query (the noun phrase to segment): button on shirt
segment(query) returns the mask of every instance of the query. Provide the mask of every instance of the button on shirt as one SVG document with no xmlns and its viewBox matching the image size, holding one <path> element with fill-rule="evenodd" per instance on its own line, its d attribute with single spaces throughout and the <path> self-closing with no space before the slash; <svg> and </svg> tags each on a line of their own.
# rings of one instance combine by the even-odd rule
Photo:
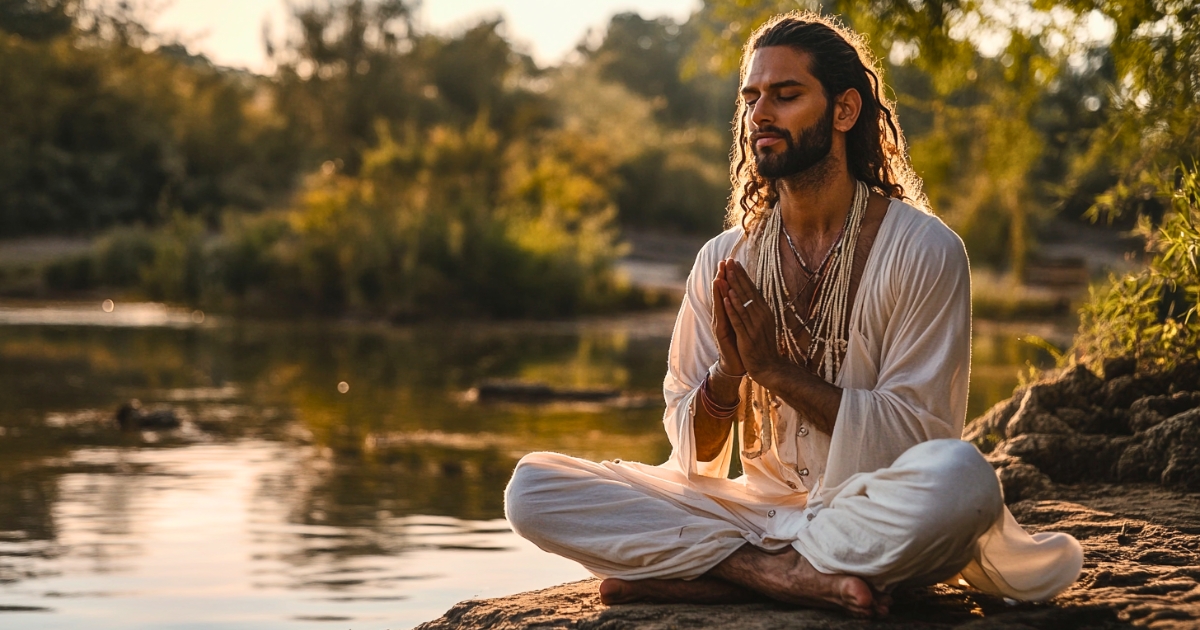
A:
<svg viewBox="0 0 1200 630">
<path fill-rule="evenodd" d="M 785 403 L 777 410 L 782 425 L 777 434 L 781 436 L 795 436 L 778 440 L 774 446 L 780 462 L 785 464 L 781 467 L 785 477 L 784 482 L 791 482 L 804 487 L 792 489 L 805 489 L 812 493 L 816 485 L 816 479 L 824 473 L 830 442 L 830 436 L 811 429 L 806 422 L 795 410 Z"/>
</svg>

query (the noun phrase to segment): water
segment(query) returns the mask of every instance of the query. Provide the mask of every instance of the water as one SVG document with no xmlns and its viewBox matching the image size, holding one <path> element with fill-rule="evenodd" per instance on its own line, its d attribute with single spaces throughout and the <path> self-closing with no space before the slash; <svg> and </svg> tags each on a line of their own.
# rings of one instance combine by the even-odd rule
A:
<svg viewBox="0 0 1200 630">
<path fill-rule="evenodd" d="M 224 322 L 150 305 L 118 305 L 111 314 L 89 305 L 35 309 L 0 307 L 0 624 L 6 628 L 406 628 L 436 617 L 462 598 L 499 596 L 587 577 L 581 568 L 538 550 L 512 534 L 503 519 L 502 490 L 516 458 L 531 450 L 555 450 L 585 457 L 663 461 L 670 450 L 661 430 L 659 395 L 672 316 L 665 314 L 584 323 L 386 327 Z M 973 415 L 1009 394 L 1025 361 L 1047 362 L 1041 351 L 1015 341 L 1015 331 L 982 327 L 977 331 L 971 402 Z M 521 379 L 565 387 L 617 387 L 631 404 L 485 405 L 469 402 L 463 392 L 488 378 Z M 170 408 L 183 422 L 179 430 L 120 432 L 112 421 L 115 408 L 136 397 L 148 408 Z"/>
</svg>

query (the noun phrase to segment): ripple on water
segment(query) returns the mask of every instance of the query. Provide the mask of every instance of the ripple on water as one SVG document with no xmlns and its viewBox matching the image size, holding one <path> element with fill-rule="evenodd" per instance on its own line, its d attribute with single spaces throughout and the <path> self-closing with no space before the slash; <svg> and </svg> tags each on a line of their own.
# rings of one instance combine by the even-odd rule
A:
<svg viewBox="0 0 1200 630">
<path fill-rule="evenodd" d="M 0 612 L 48 614 L 56 627 L 154 628 L 181 618 L 204 619 L 208 627 L 295 628 L 307 623 L 377 622 L 404 628 L 435 617 L 455 602 L 470 596 L 497 596 L 585 576 L 581 568 L 545 554 L 516 537 L 502 519 L 473 521 L 438 515 L 398 514 L 373 508 L 349 519 L 332 506 L 297 510 L 298 506 L 326 500 L 312 492 L 336 471 L 311 465 L 314 449 L 266 441 L 245 440 L 221 444 L 186 444 L 169 447 L 82 447 L 53 461 L 52 537 L 36 539 L 30 531 L 12 528 L 0 532 Z M 309 520 L 313 513 L 322 513 L 323 523 Z M 493 584 L 495 575 L 506 575 L 502 585 Z"/>
</svg>

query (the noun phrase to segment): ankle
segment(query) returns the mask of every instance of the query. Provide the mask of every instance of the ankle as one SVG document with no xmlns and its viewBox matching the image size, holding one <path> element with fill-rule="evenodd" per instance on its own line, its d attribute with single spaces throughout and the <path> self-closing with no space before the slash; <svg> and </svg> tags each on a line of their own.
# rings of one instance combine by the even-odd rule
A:
<svg viewBox="0 0 1200 630">
<path fill-rule="evenodd" d="M 803 560 L 794 549 L 788 548 L 779 553 L 770 553 L 746 543 L 723 561 L 710 570 L 709 575 L 736 584 L 757 590 L 768 582 L 789 580 L 801 567 L 798 563 Z"/>
</svg>

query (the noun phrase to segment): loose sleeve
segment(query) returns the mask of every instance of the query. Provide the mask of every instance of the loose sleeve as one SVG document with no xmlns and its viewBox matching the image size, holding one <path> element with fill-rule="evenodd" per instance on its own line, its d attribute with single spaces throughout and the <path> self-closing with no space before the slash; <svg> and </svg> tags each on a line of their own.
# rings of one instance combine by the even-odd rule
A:
<svg viewBox="0 0 1200 630">
<path fill-rule="evenodd" d="M 908 448 L 930 439 L 960 438 L 966 411 L 971 346 L 970 269 L 962 241 L 939 221 L 931 218 L 903 240 L 871 283 L 864 277 L 859 290 L 879 290 L 884 306 L 876 318 L 864 316 L 857 347 L 861 349 L 873 346 L 865 340 L 874 337 L 879 345 L 879 354 L 859 362 L 877 371 L 877 378 L 854 379 L 875 383 L 871 388 L 845 388 L 837 415 L 823 487 L 832 491 L 854 474 L 887 467 Z"/>
<path fill-rule="evenodd" d="M 693 426 L 693 413 L 698 401 L 697 394 L 710 366 L 718 360 L 719 352 L 711 327 L 711 285 L 718 262 L 726 255 L 731 244 L 731 232 L 727 232 L 709 242 L 699 253 L 686 283 L 684 298 L 674 326 L 668 360 L 668 368 L 663 387 L 665 401 L 664 426 L 673 450 L 666 465 L 673 467 L 690 476 L 727 477 L 732 457 L 733 427 L 720 454 L 710 462 L 698 461 Z"/>
</svg>

